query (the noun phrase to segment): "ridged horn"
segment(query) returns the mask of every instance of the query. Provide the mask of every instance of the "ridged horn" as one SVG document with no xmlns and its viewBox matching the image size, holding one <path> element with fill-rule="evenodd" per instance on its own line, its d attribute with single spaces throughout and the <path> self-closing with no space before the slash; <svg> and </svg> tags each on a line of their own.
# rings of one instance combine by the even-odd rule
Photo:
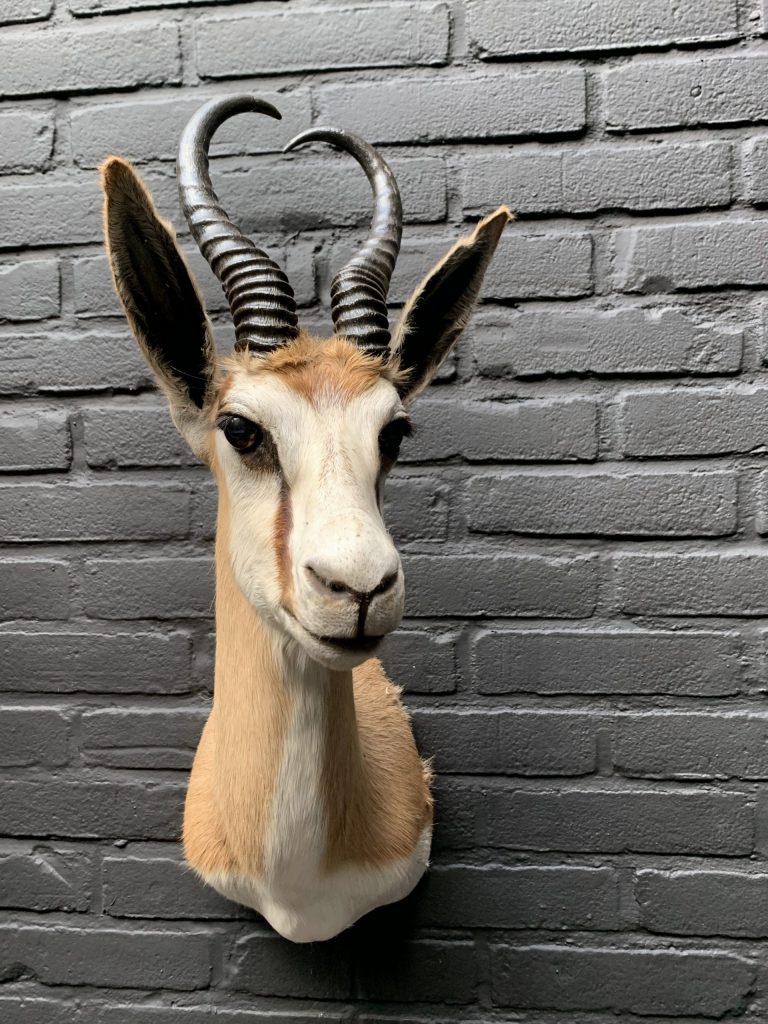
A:
<svg viewBox="0 0 768 1024">
<path fill-rule="evenodd" d="M 248 93 L 212 99 L 195 113 L 184 130 L 180 143 L 177 167 L 180 202 L 194 239 L 222 285 L 233 316 L 236 338 L 235 349 L 264 353 L 288 342 L 298 335 L 296 308 L 292 289 L 283 270 L 231 222 L 216 196 L 210 179 L 208 150 L 214 133 L 225 120 L 237 114 L 253 110 L 281 120 L 279 111 L 267 102 Z"/>
<path fill-rule="evenodd" d="M 373 189 L 374 199 L 374 214 L 368 239 L 342 270 L 335 275 L 331 288 L 331 308 L 334 325 L 338 334 L 345 336 L 372 354 L 387 356 L 390 340 L 390 335 L 386 300 L 391 278 L 399 251 L 402 232 L 402 207 L 397 183 L 388 165 L 372 146 L 356 135 L 339 129 L 318 127 L 307 130 L 295 137 L 285 148 L 286 152 L 312 141 L 326 142 L 351 154 L 363 168 Z"/>
</svg>

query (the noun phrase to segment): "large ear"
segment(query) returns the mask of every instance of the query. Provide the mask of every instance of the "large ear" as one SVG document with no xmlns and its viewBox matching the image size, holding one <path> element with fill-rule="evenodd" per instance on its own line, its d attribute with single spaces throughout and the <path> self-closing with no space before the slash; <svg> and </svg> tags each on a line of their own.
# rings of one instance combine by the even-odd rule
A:
<svg viewBox="0 0 768 1024">
<path fill-rule="evenodd" d="M 106 245 L 115 287 L 134 335 L 169 400 L 174 421 L 195 450 L 199 447 L 203 417 L 200 413 L 210 396 L 214 369 L 215 349 L 204 306 L 185 261 L 176 244 L 173 228 L 161 219 L 146 187 L 130 163 L 111 156 L 101 167 L 101 181 L 105 196 L 104 219 Z"/>
<path fill-rule="evenodd" d="M 507 206 L 502 206 L 479 223 L 471 235 L 459 241 L 420 283 L 406 304 L 395 332 L 391 348 L 405 374 L 400 390 L 406 400 L 411 400 L 427 386 L 455 344 L 467 324 L 479 294 L 484 276 L 504 228 L 513 217 Z"/>
</svg>

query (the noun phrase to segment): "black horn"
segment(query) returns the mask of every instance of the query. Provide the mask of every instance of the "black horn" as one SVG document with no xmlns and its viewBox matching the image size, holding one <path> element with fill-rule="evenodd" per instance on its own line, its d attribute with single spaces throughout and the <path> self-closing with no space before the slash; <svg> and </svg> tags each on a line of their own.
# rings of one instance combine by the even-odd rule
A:
<svg viewBox="0 0 768 1024">
<path fill-rule="evenodd" d="M 285 148 L 286 152 L 306 143 L 314 141 L 327 142 L 351 154 L 365 171 L 374 192 L 374 213 L 369 237 L 363 246 L 334 278 L 331 287 L 331 308 L 336 331 L 373 354 L 387 356 L 390 338 L 386 298 L 399 249 L 402 232 L 402 207 L 397 183 L 388 165 L 372 146 L 356 135 L 338 129 L 321 127 L 307 130 L 296 137 Z"/>
<path fill-rule="evenodd" d="M 233 316 L 236 338 L 235 349 L 266 352 L 295 338 L 298 332 L 294 295 L 286 275 L 277 264 L 238 229 L 229 219 L 213 189 L 209 172 L 208 150 L 214 133 L 225 120 L 239 113 L 254 111 L 279 119 L 281 115 L 274 106 L 254 96 L 243 94 L 213 99 L 202 107 L 188 122 L 181 139 L 177 165 L 180 202 L 194 239 L 222 285 Z"/>
</svg>

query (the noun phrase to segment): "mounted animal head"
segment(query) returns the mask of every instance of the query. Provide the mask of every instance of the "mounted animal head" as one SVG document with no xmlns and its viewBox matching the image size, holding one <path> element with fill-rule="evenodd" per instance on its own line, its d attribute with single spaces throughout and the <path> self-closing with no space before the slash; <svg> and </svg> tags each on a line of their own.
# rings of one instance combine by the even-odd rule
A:
<svg viewBox="0 0 768 1024">
<path fill-rule="evenodd" d="M 502 206 L 459 243 L 429 272 L 408 301 L 392 338 L 389 333 L 386 298 L 401 239 L 401 203 L 395 179 L 385 161 L 361 138 L 332 128 L 313 128 L 294 138 L 285 149 L 320 140 L 348 151 L 360 163 L 373 188 L 375 212 L 368 240 L 332 282 L 331 299 L 335 336 L 322 341 L 299 330 L 293 293 L 284 271 L 230 221 L 214 193 L 208 170 L 208 149 L 215 130 L 230 116 L 250 110 L 280 118 L 274 106 L 249 95 L 213 99 L 190 120 L 181 140 L 178 164 L 180 201 L 194 238 L 224 288 L 234 320 L 236 339 L 233 356 L 218 357 L 204 306 L 169 225 L 161 219 L 144 184 L 129 163 L 112 156 L 102 166 L 107 247 L 116 289 L 134 334 L 167 397 L 175 424 L 195 453 L 209 464 L 220 488 L 219 543 L 224 536 L 233 575 L 251 605 L 284 636 L 291 638 L 313 659 L 339 670 L 360 663 L 401 620 L 404 590 L 400 559 L 381 517 L 382 486 L 410 429 L 408 409 L 450 352 L 466 324 L 510 211 Z"/>
</svg>

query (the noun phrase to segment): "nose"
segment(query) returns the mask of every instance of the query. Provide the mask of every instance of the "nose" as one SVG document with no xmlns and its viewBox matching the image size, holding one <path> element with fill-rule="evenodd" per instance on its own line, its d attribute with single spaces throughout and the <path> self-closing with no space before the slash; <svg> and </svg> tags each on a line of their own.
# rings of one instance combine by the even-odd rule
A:
<svg viewBox="0 0 768 1024">
<path fill-rule="evenodd" d="M 330 578 L 328 574 L 323 572 L 321 566 L 309 562 L 304 565 L 306 575 L 313 588 L 321 592 L 327 597 L 329 593 L 338 599 L 351 598 L 357 603 L 367 606 L 374 597 L 384 594 L 394 586 L 397 580 L 398 574 L 397 570 L 385 574 L 373 588 L 363 591 L 357 589 L 342 579 Z"/>
</svg>

